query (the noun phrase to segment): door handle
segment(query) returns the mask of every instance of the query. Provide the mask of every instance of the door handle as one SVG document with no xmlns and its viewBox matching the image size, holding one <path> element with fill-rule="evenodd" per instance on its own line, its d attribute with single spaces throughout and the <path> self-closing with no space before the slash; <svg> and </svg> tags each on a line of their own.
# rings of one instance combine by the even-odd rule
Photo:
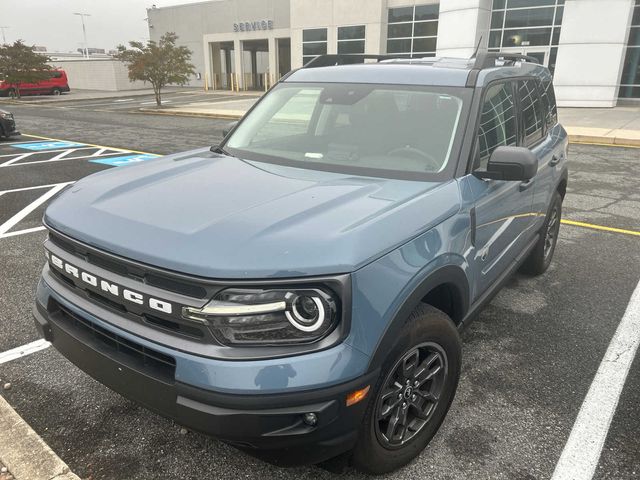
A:
<svg viewBox="0 0 640 480">
<path fill-rule="evenodd" d="M 519 186 L 519 190 L 521 191 L 525 191 L 526 190 L 532 186 L 534 182 L 533 179 L 529 179 L 531 180 L 521 182 Z"/>
<path fill-rule="evenodd" d="M 563 157 L 563 156 L 558 157 L 557 155 L 553 155 L 551 160 L 549 161 L 548 165 L 551 166 L 556 166 L 560 161 Z"/>
</svg>

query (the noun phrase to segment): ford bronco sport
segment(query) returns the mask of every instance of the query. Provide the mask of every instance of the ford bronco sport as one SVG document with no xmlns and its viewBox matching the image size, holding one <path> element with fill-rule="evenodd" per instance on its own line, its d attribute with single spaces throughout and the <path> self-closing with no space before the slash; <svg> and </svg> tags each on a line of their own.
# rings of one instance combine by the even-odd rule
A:
<svg viewBox="0 0 640 480">
<path fill-rule="evenodd" d="M 107 170 L 83 179 L 60 194 L 48 207 L 43 220 L 50 233 L 44 245 L 47 260 L 37 290 L 34 314 L 39 331 L 69 360 L 110 388 L 189 428 L 205 432 L 262 457 L 283 463 L 317 463 L 339 455 L 364 472 L 379 473 L 395 470 L 418 455 L 436 433 L 454 397 L 461 368 L 460 332 L 518 268 L 533 275 L 545 272 L 554 253 L 567 181 L 567 134 L 558 121 L 550 72 L 527 56 L 483 53 L 472 59 L 377 59 L 377 63 L 334 55 L 319 57 L 280 80 L 215 147 L 171 155 L 137 166 Z"/>
</svg>

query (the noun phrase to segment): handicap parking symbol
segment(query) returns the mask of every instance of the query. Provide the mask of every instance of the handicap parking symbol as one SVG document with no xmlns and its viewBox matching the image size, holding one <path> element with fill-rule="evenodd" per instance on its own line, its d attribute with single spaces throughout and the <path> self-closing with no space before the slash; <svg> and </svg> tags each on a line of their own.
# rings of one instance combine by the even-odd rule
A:
<svg viewBox="0 0 640 480">
<path fill-rule="evenodd" d="M 25 143 L 12 145 L 13 147 L 30 150 L 36 151 L 40 151 L 52 149 L 59 149 L 80 147 L 87 146 L 82 143 L 63 141 L 49 141 L 47 142 Z"/>
<path fill-rule="evenodd" d="M 129 155 L 123 156 L 94 159 L 90 160 L 90 162 L 103 164 L 113 166 L 123 166 L 142 162 L 154 159 L 158 157 L 158 155 L 150 154 L 137 154 L 133 155 Z"/>
</svg>

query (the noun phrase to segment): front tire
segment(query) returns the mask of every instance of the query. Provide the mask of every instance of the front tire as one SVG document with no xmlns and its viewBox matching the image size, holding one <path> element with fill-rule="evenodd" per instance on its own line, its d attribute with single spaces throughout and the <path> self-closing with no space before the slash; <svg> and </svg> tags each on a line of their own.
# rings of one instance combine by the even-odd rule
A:
<svg viewBox="0 0 640 480">
<path fill-rule="evenodd" d="M 399 338 L 384 363 L 380 377 L 369 403 L 353 455 L 353 466 L 364 473 L 379 474 L 391 472 L 407 464 L 422 452 L 438 430 L 453 400 L 459 379 L 461 362 L 461 343 L 457 329 L 448 315 L 429 305 L 421 304 L 409 317 Z"/>
<path fill-rule="evenodd" d="M 551 205 L 545 219 L 539 240 L 521 267 L 522 272 L 533 276 L 540 275 L 547 270 L 552 260 L 556 248 L 561 220 L 562 210 L 562 197 L 557 190 L 554 194 Z"/>
<path fill-rule="evenodd" d="M 52 95 L 57 96 L 61 95 L 62 92 L 61 91 L 59 88 L 53 88 L 52 93 Z"/>
</svg>

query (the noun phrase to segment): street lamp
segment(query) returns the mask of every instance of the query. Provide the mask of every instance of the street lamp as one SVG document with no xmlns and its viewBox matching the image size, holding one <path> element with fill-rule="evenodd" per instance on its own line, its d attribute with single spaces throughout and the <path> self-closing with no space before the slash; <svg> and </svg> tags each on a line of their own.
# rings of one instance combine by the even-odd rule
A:
<svg viewBox="0 0 640 480">
<path fill-rule="evenodd" d="M 74 12 L 73 14 L 81 17 L 83 33 L 85 57 L 89 58 L 86 32 L 85 21 L 84 22 L 85 17 L 91 16 L 90 14 L 82 13 L 76 13 Z"/>
</svg>

